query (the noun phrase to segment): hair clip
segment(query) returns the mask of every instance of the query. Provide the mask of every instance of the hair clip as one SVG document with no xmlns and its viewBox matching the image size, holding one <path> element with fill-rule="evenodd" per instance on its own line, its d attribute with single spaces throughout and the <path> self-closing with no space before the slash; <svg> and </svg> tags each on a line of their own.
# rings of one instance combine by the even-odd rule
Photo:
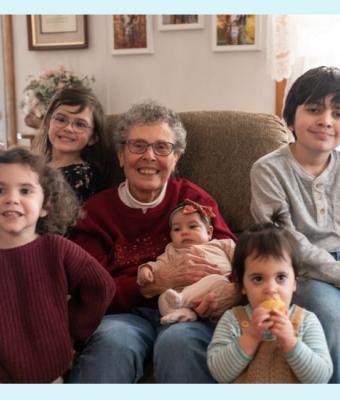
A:
<svg viewBox="0 0 340 400">
<path fill-rule="evenodd" d="M 185 204 L 183 208 L 183 214 L 191 214 L 197 212 L 207 219 L 214 218 L 215 216 L 214 211 L 213 213 L 212 207 L 208 206 L 205 206 L 198 203 L 189 199 L 185 199 L 184 204 Z"/>
</svg>

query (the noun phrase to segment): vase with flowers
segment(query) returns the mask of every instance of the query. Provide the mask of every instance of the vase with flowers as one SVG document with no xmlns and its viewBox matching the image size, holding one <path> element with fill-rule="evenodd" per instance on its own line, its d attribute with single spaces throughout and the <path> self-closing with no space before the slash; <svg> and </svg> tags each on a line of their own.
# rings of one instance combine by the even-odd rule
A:
<svg viewBox="0 0 340 400">
<path fill-rule="evenodd" d="M 91 90 L 92 83 L 95 81 L 94 77 L 82 76 L 77 76 L 72 71 L 65 69 L 62 65 L 57 69 L 48 70 L 36 76 L 30 75 L 27 79 L 29 82 L 23 91 L 23 98 L 20 103 L 20 107 L 25 115 L 25 121 L 26 125 L 37 130 L 40 126 L 48 105 L 51 99 L 57 90 L 64 87 L 83 87 Z"/>
</svg>

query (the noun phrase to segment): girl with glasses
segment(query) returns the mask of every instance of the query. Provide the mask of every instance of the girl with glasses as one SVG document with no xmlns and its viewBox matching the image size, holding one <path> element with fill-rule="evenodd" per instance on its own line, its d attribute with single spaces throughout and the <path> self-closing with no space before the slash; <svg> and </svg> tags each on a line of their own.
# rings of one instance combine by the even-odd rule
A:
<svg viewBox="0 0 340 400">
<path fill-rule="evenodd" d="M 96 97 L 88 89 L 78 88 L 64 88 L 57 92 L 52 99 L 45 116 L 39 136 L 34 144 L 35 148 L 45 155 L 52 166 L 60 169 L 68 182 L 75 192 L 81 203 L 85 201 L 93 194 L 112 185 L 113 163 L 113 149 L 111 141 L 106 129 L 105 116 L 101 105 Z"/>
</svg>

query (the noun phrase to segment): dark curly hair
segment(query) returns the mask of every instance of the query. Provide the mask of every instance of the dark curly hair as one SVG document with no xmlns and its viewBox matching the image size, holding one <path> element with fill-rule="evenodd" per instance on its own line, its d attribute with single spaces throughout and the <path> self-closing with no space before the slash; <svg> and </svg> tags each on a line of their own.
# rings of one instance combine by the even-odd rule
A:
<svg viewBox="0 0 340 400">
<path fill-rule="evenodd" d="M 115 154 L 112 137 L 107 128 L 107 121 L 102 107 L 99 101 L 96 97 L 89 89 L 76 87 L 66 87 L 57 91 L 51 100 L 48 107 L 41 126 L 40 131 L 33 143 L 33 149 L 41 154 L 45 155 L 50 162 L 52 155 L 52 146 L 48 137 L 48 133 L 52 116 L 59 107 L 63 105 L 79 107 L 75 110 L 75 114 L 83 111 L 84 109 L 89 108 L 93 114 L 93 136 L 95 140 L 94 144 L 86 146 L 81 153 L 81 159 L 88 162 L 95 168 L 98 191 L 112 186 L 115 164 L 114 162 Z"/>
<path fill-rule="evenodd" d="M 0 164 L 16 164 L 28 165 L 38 175 L 40 184 L 42 188 L 44 196 L 43 207 L 47 212 L 47 216 L 38 218 L 36 229 L 36 234 L 52 233 L 64 235 L 69 227 L 74 224 L 78 217 L 80 212 L 80 208 L 79 203 L 72 189 L 64 179 L 60 171 L 49 166 L 43 156 L 35 155 L 26 148 L 18 147 L 14 147 L 8 150 L 0 150 Z"/>
<path fill-rule="evenodd" d="M 247 257 L 252 256 L 252 258 L 261 258 L 272 257 L 276 259 L 285 259 L 286 255 L 290 257 L 295 276 L 297 276 L 298 268 L 300 264 L 301 257 L 298 242 L 292 234 L 285 226 L 282 213 L 276 210 L 271 217 L 272 222 L 257 224 L 242 233 L 239 238 L 236 244 L 232 265 L 232 277 L 239 289 L 243 289 L 243 280 L 245 272 L 245 264 Z"/>
</svg>

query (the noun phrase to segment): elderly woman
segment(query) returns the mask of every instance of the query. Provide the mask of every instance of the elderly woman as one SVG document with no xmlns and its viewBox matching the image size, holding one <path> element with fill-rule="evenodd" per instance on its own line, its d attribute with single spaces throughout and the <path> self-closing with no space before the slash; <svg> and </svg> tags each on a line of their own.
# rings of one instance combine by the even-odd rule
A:
<svg viewBox="0 0 340 400">
<path fill-rule="evenodd" d="M 170 213 L 177 204 L 187 198 L 212 207 L 216 216 L 213 221 L 215 238 L 235 238 L 224 221 L 213 198 L 201 188 L 189 181 L 173 176 L 178 160 L 184 152 L 186 144 L 186 132 L 178 116 L 168 109 L 153 102 L 145 102 L 134 106 L 119 119 L 114 136 L 119 162 L 127 179 L 117 187 L 102 192 L 91 198 L 85 206 L 86 216 L 75 228 L 72 239 L 88 251 L 109 271 L 117 286 L 116 294 L 101 324 L 82 350 L 69 376 L 69 382 L 133 383 L 138 381 L 143 375 L 145 362 L 153 356 L 156 382 L 169 383 L 195 383 L 214 382 L 206 366 L 206 349 L 211 339 L 214 326 L 210 321 L 201 319 L 193 322 L 183 322 L 166 327 L 160 325 L 160 318 L 154 298 L 168 288 L 190 285 L 210 273 L 219 273 L 219 269 L 201 257 L 190 255 L 184 256 L 182 263 L 155 276 L 154 281 L 142 288 L 137 285 L 136 280 L 138 266 L 155 258 L 162 253 L 169 240 L 168 218 Z M 230 303 L 230 296 L 223 281 L 219 291 L 209 298 L 197 299 L 196 311 L 202 318 L 221 314 Z"/>
</svg>

